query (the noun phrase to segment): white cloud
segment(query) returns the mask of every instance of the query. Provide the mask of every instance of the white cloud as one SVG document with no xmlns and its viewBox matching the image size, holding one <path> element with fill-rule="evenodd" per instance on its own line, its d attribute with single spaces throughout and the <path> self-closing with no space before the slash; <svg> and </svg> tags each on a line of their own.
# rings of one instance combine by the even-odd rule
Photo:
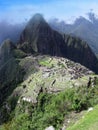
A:
<svg viewBox="0 0 98 130">
<path fill-rule="evenodd" d="M 0 12 L 1 19 L 8 19 L 8 21 L 15 22 L 21 22 L 25 20 L 26 18 L 29 19 L 33 14 L 38 13 L 38 12 L 43 14 L 45 17 L 46 18 L 48 19 L 52 17 L 55 17 L 65 20 L 73 19 L 75 17 L 79 17 L 80 15 L 85 16 L 86 13 L 90 11 L 90 9 L 93 9 L 96 14 L 98 14 L 98 6 L 97 8 L 98 2 L 90 1 L 89 2 L 87 1 L 83 2 L 79 0 L 73 0 L 75 1 L 69 0 L 70 1 L 62 0 L 57 0 L 55 1 L 46 3 L 38 5 L 33 4 L 15 5 L 11 6 L 5 11 Z"/>
</svg>

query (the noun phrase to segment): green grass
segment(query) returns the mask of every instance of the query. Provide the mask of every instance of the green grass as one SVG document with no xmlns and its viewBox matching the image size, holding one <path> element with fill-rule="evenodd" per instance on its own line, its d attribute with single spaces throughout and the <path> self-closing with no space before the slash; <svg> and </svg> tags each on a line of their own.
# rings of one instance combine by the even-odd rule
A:
<svg viewBox="0 0 98 130">
<path fill-rule="evenodd" d="M 95 108 L 94 106 L 94 110 L 91 111 L 86 113 L 83 118 L 78 121 L 72 126 L 67 129 L 68 130 L 98 130 L 98 104 Z"/>
<path fill-rule="evenodd" d="M 24 52 L 18 49 L 15 49 L 13 52 L 14 57 L 17 58 L 23 58 L 27 56 L 28 55 Z"/>
</svg>

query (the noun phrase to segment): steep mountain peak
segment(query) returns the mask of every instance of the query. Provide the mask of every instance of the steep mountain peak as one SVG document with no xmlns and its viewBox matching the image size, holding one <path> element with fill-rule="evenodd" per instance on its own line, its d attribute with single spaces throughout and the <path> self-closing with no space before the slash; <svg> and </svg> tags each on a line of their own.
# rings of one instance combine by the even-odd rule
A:
<svg viewBox="0 0 98 130">
<path fill-rule="evenodd" d="M 6 49 L 11 48 L 9 49 L 14 49 L 15 47 L 15 46 L 10 39 L 5 39 L 7 40 L 3 40 L 5 41 L 2 43 L 0 48 L 1 48 L 4 49 L 2 48 Z"/>
<path fill-rule="evenodd" d="M 61 56 L 64 51 L 63 49 L 65 48 L 64 41 L 61 35 L 57 32 L 51 29 L 51 28 L 48 24 L 44 19 L 42 15 L 38 14 L 36 14 L 36 16 L 35 14 L 28 23 L 26 27 L 22 33 L 20 37 L 20 40 L 18 45 L 20 49 L 21 48 L 24 51 L 28 53 L 32 53 L 35 52 L 39 53 L 44 54 L 56 55 Z"/>
<path fill-rule="evenodd" d="M 17 48 L 16 47 L 12 42 L 10 39 L 7 39 L 1 44 L 0 49 L 0 55 L 5 55 L 5 52 L 8 56 L 13 50 L 13 49 Z"/>
<path fill-rule="evenodd" d="M 14 49 L 17 47 L 12 43 L 13 42 L 9 39 L 8 39 L 4 41 L 0 47 L 0 65 L 7 61 L 8 59 L 12 57 L 13 53 L 12 55 Z"/>
<path fill-rule="evenodd" d="M 36 13 L 38 14 L 36 14 L 30 19 L 32 20 L 39 21 L 43 21 L 44 19 L 42 14 Z"/>
<path fill-rule="evenodd" d="M 37 13 L 37 14 L 34 15 L 29 21 L 26 27 L 26 28 L 30 30 L 32 29 L 36 30 L 35 29 L 39 28 L 39 27 L 44 25 L 47 24 L 45 20 L 42 15 Z"/>
<path fill-rule="evenodd" d="M 93 23 L 97 21 L 95 20 L 98 20 L 98 18 L 97 18 L 95 13 L 91 12 L 89 12 L 88 15 L 89 20 Z"/>
<path fill-rule="evenodd" d="M 90 23 L 90 21 L 85 18 L 86 17 L 81 16 L 75 20 L 74 25 L 78 26 L 83 25 L 91 24 Z"/>
<path fill-rule="evenodd" d="M 42 15 L 40 14 L 35 14 L 29 21 L 27 25 L 27 29 L 28 27 L 29 29 L 33 27 L 33 28 L 38 26 L 42 24 L 45 24 L 46 23 Z"/>
</svg>

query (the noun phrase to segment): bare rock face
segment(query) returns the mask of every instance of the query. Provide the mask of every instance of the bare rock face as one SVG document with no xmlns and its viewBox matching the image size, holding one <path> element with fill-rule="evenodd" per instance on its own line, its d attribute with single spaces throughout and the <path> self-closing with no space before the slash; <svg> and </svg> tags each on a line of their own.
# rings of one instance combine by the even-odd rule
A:
<svg viewBox="0 0 98 130">
<path fill-rule="evenodd" d="M 47 22 L 44 19 L 40 14 L 36 14 L 28 23 L 22 34 L 21 34 L 19 43 L 19 47 L 25 51 L 31 53 L 29 52 L 33 53 L 35 52 L 45 54 L 56 55 L 60 56 L 64 56 L 65 47 L 63 38 L 62 37 L 59 33 L 51 29 Z"/>
<path fill-rule="evenodd" d="M 11 58 L 12 58 L 12 54 L 14 49 L 16 48 L 14 44 L 12 43 L 10 39 L 8 39 L 4 41 L 0 47 L 0 66 L 4 64 L 2 63 L 4 63 Z"/>
<path fill-rule="evenodd" d="M 80 63 L 85 66 L 94 71 L 98 73 L 98 61 L 95 55 L 92 51 L 88 44 L 84 41 L 77 37 L 74 37 L 67 35 L 62 36 L 64 37 L 65 43 L 67 47 L 66 46 L 67 50 L 66 48 L 67 54 L 67 58 L 68 58 L 76 62 Z"/>
<path fill-rule="evenodd" d="M 22 79 L 23 76 L 21 76 L 25 73 L 23 73 L 23 69 L 19 66 L 18 62 L 15 58 L 14 55 L 16 48 L 16 46 L 11 42 L 12 41 L 8 39 L 4 41 L 0 47 L 0 104 L 2 103 L 10 91 L 11 90 L 13 90 L 17 83 L 18 83 L 23 80 Z"/>
<path fill-rule="evenodd" d="M 48 127 L 44 130 L 54 130 L 56 129 L 52 126 Z"/>
</svg>

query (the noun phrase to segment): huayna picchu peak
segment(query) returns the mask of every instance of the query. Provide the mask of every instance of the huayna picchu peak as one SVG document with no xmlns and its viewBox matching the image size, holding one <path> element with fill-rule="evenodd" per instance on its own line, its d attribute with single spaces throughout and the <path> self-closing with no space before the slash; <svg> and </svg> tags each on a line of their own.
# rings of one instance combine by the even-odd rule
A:
<svg viewBox="0 0 98 130">
<path fill-rule="evenodd" d="M 56 55 L 60 56 L 64 56 L 65 47 L 63 38 L 62 37 L 59 33 L 51 29 L 47 22 L 44 19 L 41 15 L 37 14 L 36 15 L 35 14 L 28 23 L 26 27 L 20 37 L 19 45 L 19 49 L 20 48 L 25 51 L 33 53 L 34 52 L 44 54 Z"/>
<path fill-rule="evenodd" d="M 30 19 L 29 24 L 34 24 L 32 23 L 36 24 L 34 23 L 39 24 L 42 22 L 42 23 L 46 21 L 45 20 L 42 14 L 36 13 L 38 14 L 36 14 Z"/>
</svg>

